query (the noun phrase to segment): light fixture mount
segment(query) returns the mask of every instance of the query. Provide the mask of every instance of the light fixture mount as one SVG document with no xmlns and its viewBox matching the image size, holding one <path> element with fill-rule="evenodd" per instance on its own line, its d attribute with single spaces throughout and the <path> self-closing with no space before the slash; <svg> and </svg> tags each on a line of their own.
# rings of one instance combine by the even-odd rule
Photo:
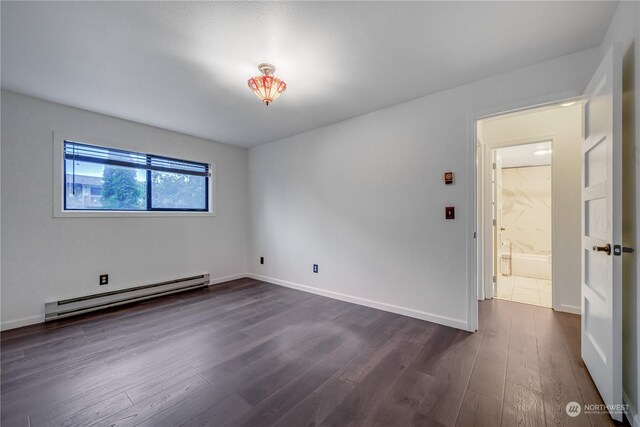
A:
<svg viewBox="0 0 640 427">
<path fill-rule="evenodd" d="M 266 63 L 262 63 L 258 65 L 258 68 L 263 75 L 271 75 L 275 72 L 275 68 L 272 64 Z"/>
<path fill-rule="evenodd" d="M 285 82 L 274 76 L 275 68 L 274 66 L 268 63 L 260 63 L 258 68 L 262 75 L 253 77 L 248 80 L 248 86 L 256 95 L 260 99 L 268 106 L 271 103 L 283 92 L 285 91 L 287 86 Z"/>
</svg>

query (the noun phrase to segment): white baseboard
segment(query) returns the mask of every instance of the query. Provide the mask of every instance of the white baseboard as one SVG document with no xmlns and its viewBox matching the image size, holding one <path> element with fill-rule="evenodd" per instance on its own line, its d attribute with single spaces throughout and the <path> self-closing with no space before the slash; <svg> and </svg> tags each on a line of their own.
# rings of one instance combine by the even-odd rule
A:
<svg viewBox="0 0 640 427">
<path fill-rule="evenodd" d="M 239 273 L 241 274 L 237 274 L 225 276 L 213 279 L 210 280 L 210 286 L 213 285 L 225 282 L 244 278 L 249 277 L 249 273 Z"/>
<path fill-rule="evenodd" d="M 626 415 L 628 420 L 631 424 L 631 427 L 640 427 L 640 415 L 634 405 L 626 394 L 623 390 L 623 403 L 627 404 L 629 409 Z"/>
<path fill-rule="evenodd" d="M 463 330 L 468 330 L 467 322 L 449 317 L 426 312 L 409 308 L 381 302 L 321 289 L 296 283 L 251 273 L 247 273 L 247 277 L 275 284 L 282 286 L 307 292 L 347 302 L 411 317 Z"/>
<path fill-rule="evenodd" d="M 0 322 L 0 330 L 4 331 L 6 330 L 13 329 L 34 324 L 41 323 L 44 321 L 44 314 L 36 315 Z"/>
<path fill-rule="evenodd" d="M 557 311 L 565 312 L 574 314 L 581 315 L 581 308 L 580 306 L 576 306 L 564 304 L 559 304 L 561 305 L 557 308 L 553 308 Z"/>
<path fill-rule="evenodd" d="M 4 331 L 30 325 L 44 322 L 44 315 L 40 314 L 11 320 L 4 321 L 0 323 L 0 330 Z M 213 285 L 229 281 L 247 277 L 250 276 L 246 273 L 241 273 L 237 274 L 231 275 L 215 278 L 210 280 L 210 285 Z"/>
</svg>

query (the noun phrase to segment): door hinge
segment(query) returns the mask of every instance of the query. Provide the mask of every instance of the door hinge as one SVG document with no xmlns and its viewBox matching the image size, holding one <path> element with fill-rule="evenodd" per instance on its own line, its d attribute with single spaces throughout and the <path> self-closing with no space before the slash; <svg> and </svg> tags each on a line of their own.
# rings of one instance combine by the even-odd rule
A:
<svg viewBox="0 0 640 427">
<path fill-rule="evenodd" d="M 497 165 L 494 161 L 494 163 L 492 163 L 492 169 L 495 169 L 493 170 L 497 169 Z"/>
<path fill-rule="evenodd" d="M 497 226 L 497 222 L 496 219 L 493 219 L 492 221 L 492 225 L 495 226 Z"/>
<path fill-rule="evenodd" d="M 477 232 L 474 232 L 473 235 L 474 240 L 475 239 L 477 235 Z"/>
<path fill-rule="evenodd" d="M 492 276 L 492 280 L 495 285 L 497 282 L 497 276 Z"/>
</svg>

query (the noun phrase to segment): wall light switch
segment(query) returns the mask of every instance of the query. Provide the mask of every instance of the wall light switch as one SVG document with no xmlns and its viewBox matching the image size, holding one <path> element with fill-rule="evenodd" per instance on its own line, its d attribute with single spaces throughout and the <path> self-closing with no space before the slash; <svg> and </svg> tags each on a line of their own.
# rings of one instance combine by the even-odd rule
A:
<svg viewBox="0 0 640 427">
<path fill-rule="evenodd" d="M 107 285 L 108 283 L 108 274 L 101 274 L 99 277 L 99 284 L 102 285 Z"/>
<path fill-rule="evenodd" d="M 445 208 L 445 215 L 446 219 L 455 219 L 455 207 L 451 206 L 449 206 Z"/>
</svg>

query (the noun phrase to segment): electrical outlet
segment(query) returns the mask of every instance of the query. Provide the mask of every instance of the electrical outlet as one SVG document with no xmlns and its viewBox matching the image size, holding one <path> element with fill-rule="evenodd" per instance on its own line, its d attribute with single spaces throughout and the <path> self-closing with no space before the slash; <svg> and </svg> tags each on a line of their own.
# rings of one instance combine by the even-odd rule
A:
<svg viewBox="0 0 640 427">
<path fill-rule="evenodd" d="M 260 257 L 260 264 L 264 264 L 264 257 Z"/>
<path fill-rule="evenodd" d="M 99 285 L 107 285 L 108 283 L 108 274 L 101 274 L 99 277 Z"/>
<path fill-rule="evenodd" d="M 318 273 L 318 264 L 313 264 L 313 271 L 314 273 Z"/>
</svg>

